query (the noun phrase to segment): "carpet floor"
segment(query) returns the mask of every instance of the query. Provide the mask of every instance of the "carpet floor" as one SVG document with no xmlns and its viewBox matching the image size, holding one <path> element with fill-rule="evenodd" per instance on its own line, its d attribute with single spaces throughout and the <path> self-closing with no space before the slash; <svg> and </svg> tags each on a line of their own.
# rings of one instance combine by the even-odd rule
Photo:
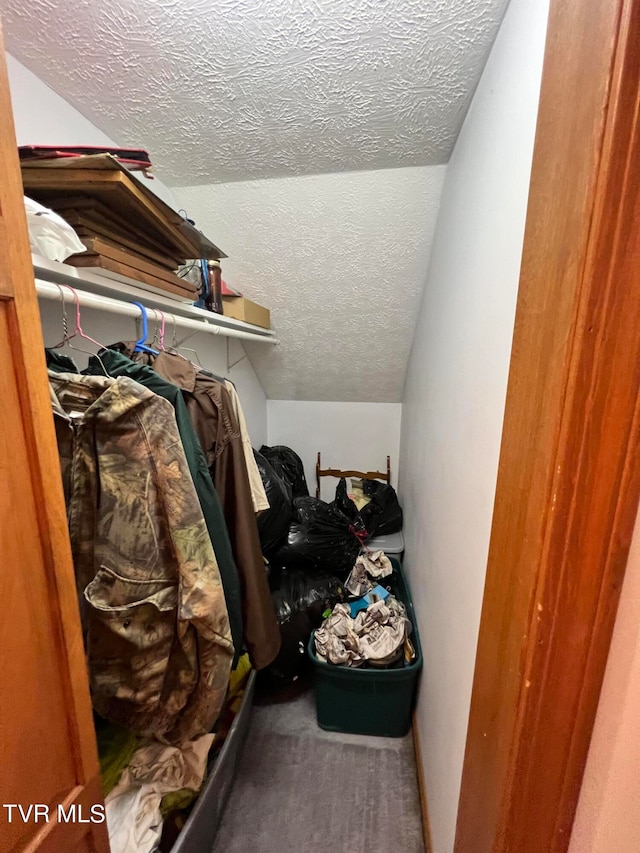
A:
<svg viewBox="0 0 640 853">
<path fill-rule="evenodd" d="M 344 853 L 424 853 L 420 808 L 411 735 L 401 739 L 377 738 L 324 732 L 316 724 L 313 691 L 289 703 L 254 708 L 249 734 L 232 792 L 217 836 L 214 853 Z"/>
</svg>

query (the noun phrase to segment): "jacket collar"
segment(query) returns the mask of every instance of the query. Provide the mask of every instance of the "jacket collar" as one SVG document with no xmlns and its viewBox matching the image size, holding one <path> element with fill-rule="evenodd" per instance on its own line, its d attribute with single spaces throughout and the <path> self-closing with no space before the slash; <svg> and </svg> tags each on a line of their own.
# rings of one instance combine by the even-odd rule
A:
<svg viewBox="0 0 640 853">
<path fill-rule="evenodd" d="M 55 414 L 69 421 L 77 419 L 94 419 L 112 423 L 155 396 L 152 392 L 127 377 L 112 378 L 101 376 L 90 376 L 56 372 L 49 370 L 49 376 L 53 409 Z"/>
<path fill-rule="evenodd" d="M 150 365 L 164 378 L 185 391 L 193 394 L 196 384 L 196 379 L 199 369 L 181 354 L 161 350 L 156 357 L 141 354 L 140 360 L 135 353 L 135 342 L 118 342 L 108 347 L 131 359 Z"/>
<path fill-rule="evenodd" d="M 53 349 L 45 349 L 45 352 L 47 367 L 52 370 L 63 373 L 80 373 L 80 371 L 75 363 L 73 359 L 57 350 Z"/>
<path fill-rule="evenodd" d="M 155 358 L 153 362 L 153 367 L 161 375 L 185 391 L 193 393 L 195 389 L 198 370 L 189 360 L 178 354 L 162 351 Z"/>
<path fill-rule="evenodd" d="M 86 370 L 82 371 L 83 375 L 104 376 L 103 365 L 111 377 L 114 377 L 125 371 L 134 364 L 136 368 L 144 369 L 143 366 L 135 362 L 122 351 L 111 349 L 104 349 L 99 352 L 99 356 L 91 356 L 88 361 L 88 365 Z"/>
</svg>

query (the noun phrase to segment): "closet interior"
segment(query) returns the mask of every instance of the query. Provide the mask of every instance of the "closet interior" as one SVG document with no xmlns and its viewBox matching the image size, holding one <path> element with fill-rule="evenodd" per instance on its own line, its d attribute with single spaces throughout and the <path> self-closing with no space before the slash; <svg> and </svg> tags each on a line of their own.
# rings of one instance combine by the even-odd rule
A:
<svg viewBox="0 0 640 853">
<path fill-rule="evenodd" d="M 6 590 L 19 604 L 6 623 L 7 686 L 0 715 L 16 734 L 0 789 L 8 804 L 42 804 L 41 820 L 0 814 L 0 850 L 207 853 L 341 850 L 452 851 L 500 435 L 547 11 L 532 0 L 491 1 L 481 13 L 463 0 L 451 7 L 456 49 L 449 55 L 439 10 L 362 4 L 302 3 L 297 11 L 258 3 L 258 30 L 244 5 L 210 1 L 220 34 L 207 21 L 203 66 L 188 46 L 204 48 L 192 20 L 198 4 L 125 4 L 113 18 L 61 2 L 55 15 L 37 0 L 38 32 L 18 2 L 7 2 L 2 18 L 8 72 L 0 70 L 0 112 L 15 119 L 0 128 L 0 336 L 5 412 L 1 563 L 18 567 Z M 470 210 L 471 197 L 492 212 L 492 194 L 484 179 L 513 189 L 496 221 Z M 511 141 L 514 157 L 505 167 L 504 147 L 483 150 L 485 135 Z M 433 97 L 423 98 L 427 74 L 441 76 Z M 514 74 L 513 55 L 526 51 L 530 60 Z M 150 73 L 147 95 L 140 88 L 145 61 Z M 492 298 L 482 289 L 495 271 Z"/>
</svg>

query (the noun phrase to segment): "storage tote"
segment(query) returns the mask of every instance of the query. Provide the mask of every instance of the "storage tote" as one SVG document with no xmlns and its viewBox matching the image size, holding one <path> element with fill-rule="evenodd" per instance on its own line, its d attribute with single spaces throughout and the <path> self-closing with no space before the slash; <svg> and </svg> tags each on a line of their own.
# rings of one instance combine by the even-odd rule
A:
<svg viewBox="0 0 640 853">
<path fill-rule="evenodd" d="M 401 737 L 407 734 L 411 725 L 411 716 L 418 677 L 423 661 L 414 609 L 408 586 L 400 563 L 392 558 L 394 573 L 392 580 L 393 592 L 405 605 L 414 630 L 410 637 L 416 652 L 415 660 L 411 664 L 395 669 L 355 668 L 326 663 L 318 659 L 315 653 L 315 631 L 310 636 L 308 652 L 313 663 L 315 674 L 316 708 L 318 725 L 325 730 L 374 736 Z"/>
</svg>

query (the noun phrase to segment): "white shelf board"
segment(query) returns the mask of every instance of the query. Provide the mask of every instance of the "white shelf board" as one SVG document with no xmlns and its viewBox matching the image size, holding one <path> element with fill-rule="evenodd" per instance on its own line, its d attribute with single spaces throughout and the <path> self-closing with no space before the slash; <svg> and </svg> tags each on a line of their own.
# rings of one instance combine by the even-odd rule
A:
<svg viewBox="0 0 640 853">
<path fill-rule="evenodd" d="M 156 308 L 168 315 L 203 321 L 203 331 L 206 325 L 219 327 L 223 336 L 225 328 L 251 334 L 255 340 L 261 337 L 270 343 L 275 336 L 273 331 L 198 308 L 187 302 L 176 300 L 146 288 L 133 280 L 129 283 L 125 280 L 116 280 L 66 264 L 51 260 L 35 254 L 32 257 L 36 279 L 46 282 L 70 285 L 85 292 L 123 302 L 139 301 L 148 308 Z"/>
</svg>

